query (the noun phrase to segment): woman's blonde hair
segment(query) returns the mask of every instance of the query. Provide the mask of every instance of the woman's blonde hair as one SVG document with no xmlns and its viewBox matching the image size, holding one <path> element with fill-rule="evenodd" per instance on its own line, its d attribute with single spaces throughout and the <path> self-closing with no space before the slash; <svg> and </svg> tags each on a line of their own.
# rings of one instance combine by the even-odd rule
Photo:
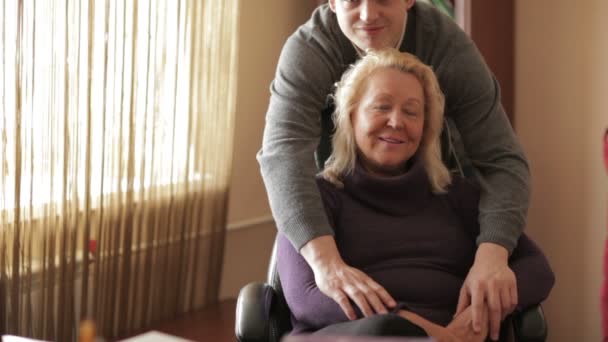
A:
<svg viewBox="0 0 608 342">
<path fill-rule="evenodd" d="M 375 51 L 368 51 L 366 55 L 347 70 L 337 84 L 334 99 L 336 108 L 333 114 L 333 119 L 336 129 L 332 139 L 333 151 L 326 163 L 322 175 L 325 179 L 339 187 L 343 186 L 341 177 L 353 171 L 355 166 L 357 150 L 351 119 L 351 115 L 357 108 L 361 99 L 367 81 L 374 72 L 382 68 L 390 68 L 411 74 L 417 78 L 422 86 L 425 100 L 423 136 L 419 148 L 419 155 L 422 159 L 434 193 L 446 192 L 446 188 L 451 182 L 451 175 L 441 160 L 440 136 L 443 125 L 444 98 L 435 75 L 431 68 L 412 55 L 391 48 Z"/>
</svg>

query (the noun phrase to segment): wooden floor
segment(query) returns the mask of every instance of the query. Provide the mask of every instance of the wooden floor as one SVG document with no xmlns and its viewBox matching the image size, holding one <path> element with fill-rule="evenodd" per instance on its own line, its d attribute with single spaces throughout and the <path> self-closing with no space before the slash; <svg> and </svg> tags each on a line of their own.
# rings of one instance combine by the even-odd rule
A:
<svg viewBox="0 0 608 342">
<path fill-rule="evenodd" d="M 222 302 L 217 305 L 212 306 L 195 313 L 153 326 L 148 330 L 155 330 L 187 339 L 195 341 L 224 342 L 232 342 L 236 341 L 234 330 L 235 312 L 236 300 L 228 300 Z"/>
</svg>

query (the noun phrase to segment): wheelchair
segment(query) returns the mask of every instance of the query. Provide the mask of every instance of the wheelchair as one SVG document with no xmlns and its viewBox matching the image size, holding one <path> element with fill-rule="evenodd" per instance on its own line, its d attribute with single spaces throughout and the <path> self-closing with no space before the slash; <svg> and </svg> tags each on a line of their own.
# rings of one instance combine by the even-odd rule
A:
<svg viewBox="0 0 608 342">
<path fill-rule="evenodd" d="M 283 294 L 277 268 L 277 240 L 275 240 L 270 260 L 266 283 L 256 282 L 248 284 L 241 289 L 237 301 L 235 324 L 235 332 L 238 342 L 279 342 L 282 337 L 291 331 L 291 314 Z M 503 321 L 499 341 L 532 342 L 545 342 L 548 332 L 546 320 L 540 303 L 523 311 L 512 314 Z M 460 157 L 464 151 L 460 137 L 454 123 L 450 119 L 446 118 L 442 135 L 443 159 L 451 170 L 466 177 L 472 176 L 472 168 L 470 162 Z M 321 140 L 315 155 L 319 170 L 324 163 L 331 153 L 331 140 L 330 136 L 333 129 L 333 123 L 330 116 L 334 109 L 330 106 L 322 113 L 322 131 Z"/>
</svg>

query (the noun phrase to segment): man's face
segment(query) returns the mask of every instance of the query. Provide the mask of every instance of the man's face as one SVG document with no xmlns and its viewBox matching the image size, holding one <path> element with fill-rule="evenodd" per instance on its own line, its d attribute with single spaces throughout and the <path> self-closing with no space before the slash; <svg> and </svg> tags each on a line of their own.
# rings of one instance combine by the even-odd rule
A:
<svg viewBox="0 0 608 342">
<path fill-rule="evenodd" d="M 403 31 L 408 10 L 413 6 L 416 0 L 329 0 L 329 4 L 331 8 L 336 14 L 340 28 L 347 37 L 360 49 L 365 50 L 369 48 L 378 49 L 389 47 L 396 47 Z"/>
</svg>

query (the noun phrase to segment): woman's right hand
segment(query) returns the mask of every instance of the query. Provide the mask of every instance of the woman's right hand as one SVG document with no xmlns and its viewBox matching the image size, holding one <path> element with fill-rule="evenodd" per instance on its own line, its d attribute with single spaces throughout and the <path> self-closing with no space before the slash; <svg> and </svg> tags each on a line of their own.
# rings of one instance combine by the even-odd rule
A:
<svg viewBox="0 0 608 342">
<path fill-rule="evenodd" d="M 426 332 L 428 336 L 432 337 L 435 341 L 440 342 L 469 342 L 466 340 L 462 340 L 451 331 L 446 328 L 432 322 L 418 315 L 413 312 L 404 310 L 399 310 L 398 315 L 421 328 Z"/>
<path fill-rule="evenodd" d="M 310 241 L 301 248 L 300 252 L 314 272 L 315 281 L 319 290 L 338 304 L 350 320 L 355 320 L 357 316 L 351 304 L 350 299 L 357 305 L 366 318 L 377 313 L 388 313 L 387 309 L 395 306 L 396 302 L 384 288 L 363 272 L 346 264 L 340 256 L 333 236 L 321 236 Z"/>
<path fill-rule="evenodd" d="M 469 306 L 460 313 L 456 315 L 451 323 L 449 323 L 446 329 L 453 333 L 454 335 L 459 337 L 461 341 L 466 341 L 481 342 L 486 341 L 490 328 L 488 317 L 488 311 L 487 307 L 483 310 L 482 310 L 480 319 L 482 323 L 481 330 L 480 332 L 475 332 L 472 325 L 473 317 L 473 307 Z"/>
</svg>

